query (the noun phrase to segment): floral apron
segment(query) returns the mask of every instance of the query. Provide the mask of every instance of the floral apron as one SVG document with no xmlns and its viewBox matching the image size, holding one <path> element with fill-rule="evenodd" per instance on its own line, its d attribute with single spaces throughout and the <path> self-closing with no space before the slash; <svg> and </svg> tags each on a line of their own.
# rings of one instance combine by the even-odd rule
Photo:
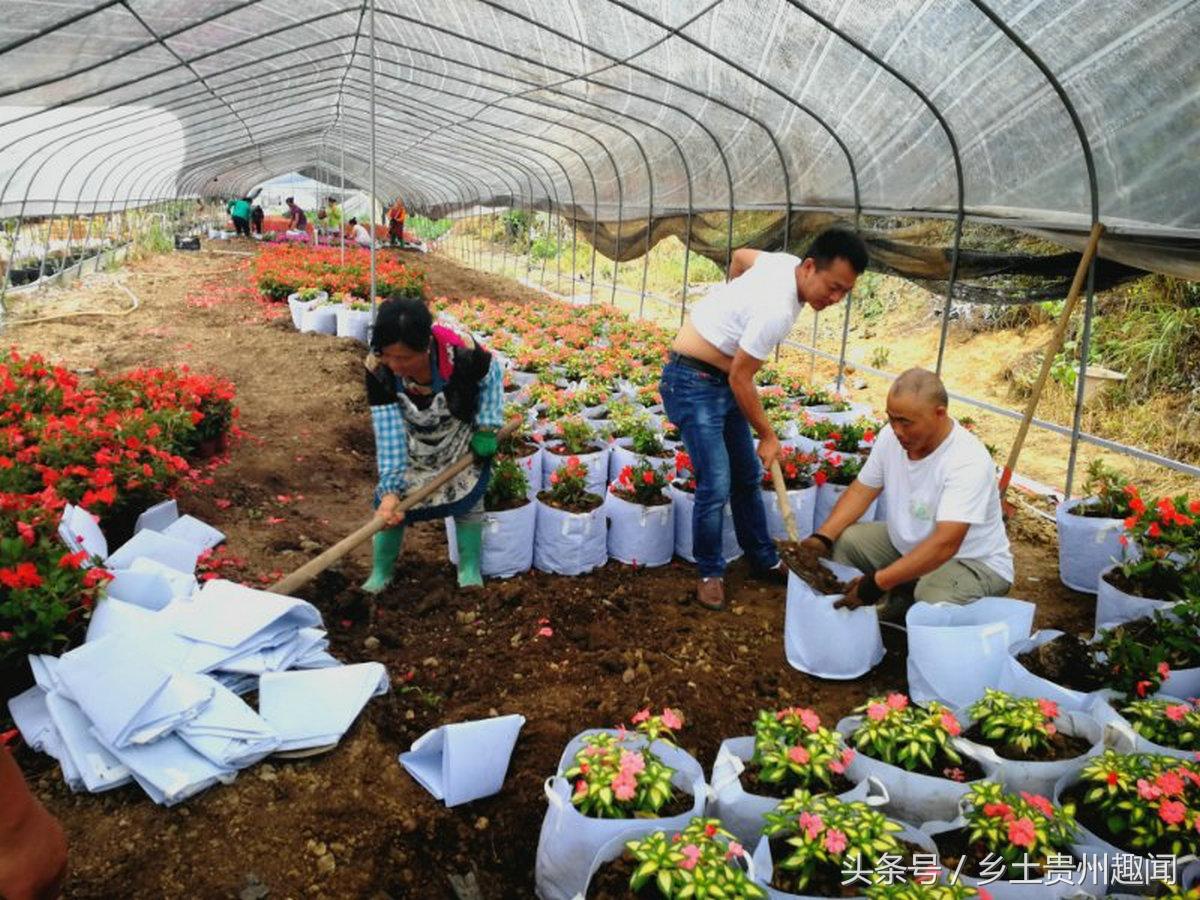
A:
<svg viewBox="0 0 1200 900">
<path fill-rule="evenodd" d="M 405 476 L 408 492 L 413 491 L 430 482 L 468 451 L 474 429 L 472 425 L 453 416 L 448 409 L 444 393 L 435 393 L 428 408 L 422 410 L 401 390 L 397 399 L 406 425 L 408 464 Z M 460 517 L 481 512 L 490 472 L 490 461 L 483 463 L 477 460 L 406 513 L 406 522 L 426 521 L 453 516 Z"/>
</svg>

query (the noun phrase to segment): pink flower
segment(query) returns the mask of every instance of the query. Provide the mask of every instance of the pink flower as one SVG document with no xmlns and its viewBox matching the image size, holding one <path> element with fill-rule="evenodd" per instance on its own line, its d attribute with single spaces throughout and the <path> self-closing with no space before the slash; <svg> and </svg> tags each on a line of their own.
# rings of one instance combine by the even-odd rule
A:
<svg viewBox="0 0 1200 900">
<path fill-rule="evenodd" d="M 830 771 L 836 774 L 844 774 L 847 768 L 854 757 L 855 751 L 849 748 L 845 748 L 842 752 L 840 758 L 830 762 L 828 767 Z"/>
<path fill-rule="evenodd" d="M 739 843 L 735 841 L 731 841 L 728 846 L 726 857 L 727 859 L 731 859 L 745 855 L 744 847 Z"/>
<path fill-rule="evenodd" d="M 810 709 L 802 709 L 799 714 L 802 723 L 810 732 L 816 732 L 820 726 L 820 719 L 818 715 Z"/>
<path fill-rule="evenodd" d="M 948 711 L 944 711 L 941 715 L 941 726 L 952 736 L 956 736 L 960 734 L 961 730 L 961 725 L 953 714 Z"/>
<path fill-rule="evenodd" d="M 1188 706 L 1183 704 L 1175 704 L 1166 707 L 1165 714 L 1171 721 L 1178 722 L 1184 719 L 1190 710 Z"/>
<path fill-rule="evenodd" d="M 845 834 L 837 829 L 830 829 L 826 834 L 824 843 L 826 850 L 832 853 L 840 853 L 844 851 L 847 845 L 847 840 Z"/>
<path fill-rule="evenodd" d="M 1158 814 L 1161 820 L 1170 825 L 1177 825 L 1184 821 L 1186 814 L 1186 807 L 1183 802 L 1172 800 L 1164 800 L 1158 809 Z"/>
<path fill-rule="evenodd" d="M 807 749 L 798 745 L 790 748 L 788 752 L 788 757 L 790 761 L 799 765 L 806 765 L 810 762 L 811 756 Z"/>
<path fill-rule="evenodd" d="M 541 637 L 552 637 L 554 632 L 551 627 L 544 626 L 537 631 L 536 636 Z"/>
<path fill-rule="evenodd" d="M 824 824 L 819 815 L 813 814 L 806 811 L 801 813 L 798 819 L 798 825 L 805 831 L 807 838 L 814 841 L 824 828 Z"/>
<path fill-rule="evenodd" d="M 1057 726 L 1052 722 L 1047 722 L 1044 727 L 1047 734 L 1052 736 L 1057 733 Z"/>
<path fill-rule="evenodd" d="M 701 852 L 699 847 L 694 844 L 689 844 L 680 849 L 685 858 L 678 865 L 685 870 L 691 870 L 697 865 Z"/>
<path fill-rule="evenodd" d="M 580 796 L 586 794 L 588 791 L 588 787 L 587 782 L 583 779 L 578 779 L 575 784 L 575 796 Z"/>
<path fill-rule="evenodd" d="M 633 799 L 636 791 L 636 784 L 632 774 L 622 771 L 611 781 L 611 786 L 615 799 L 622 801 L 628 801 Z"/>
<path fill-rule="evenodd" d="M 664 725 L 668 728 L 673 730 L 681 728 L 684 724 L 681 715 L 676 711 L 670 708 L 664 708 L 661 718 Z"/>
<path fill-rule="evenodd" d="M 1059 708 L 1056 702 L 1046 699 L 1038 699 L 1038 704 L 1041 711 L 1044 716 L 1049 719 L 1056 719 L 1059 715 Z"/>
<path fill-rule="evenodd" d="M 1008 839 L 1014 846 L 1031 848 L 1035 840 L 1035 825 L 1029 817 L 1022 817 L 1008 824 Z"/>
<path fill-rule="evenodd" d="M 1048 817 L 1053 816 L 1053 805 L 1047 798 L 1043 796 L 1022 791 L 1021 796 L 1026 802 L 1033 806 Z"/>
<path fill-rule="evenodd" d="M 1162 794 L 1161 789 L 1150 784 L 1146 779 L 1142 778 L 1137 780 L 1137 787 L 1139 796 L 1145 800 L 1154 800 L 1159 798 Z"/>
<path fill-rule="evenodd" d="M 1165 680 L 1169 677 L 1170 673 L 1169 665 L 1165 662 L 1160 662 L 1157 667 L 1157 671 L 1160 677 Z"/>
<path fill-rule="evenodd" d="M 641 710 L 631 718 L 631 723 L 636 725 L 646 721 L 650 718 L 650 711 L 648 707 Z"/>
<path fill-rule="evenodd" d="M 1156 786 L 1161 790 L 1163 794 L 1169 797 L 1178 796 L 1183 793 L 1185 786 L 1183 779 L 1176 771 L 1168 771 L 1160 774 L 1155 780 Z"/>
<path fill-rule="evenodd" d="M 902 710 L 906 708 L 909 702 L 907 696 L 899 693 L 894 692 L 887 695 L 886 702 L 888 707 L 894 710 Z"/>
<path fill-rule="evenodd" d="M 872 703 L 868 706 L 867 713 L 869 718 L 874 721 L 881 721 L 887 716 L 888 710 L 887 706 L 882 703 Z"/>
<path fill-rule="evenodd" d="M 943 775 L 950 779 L 961 783 L 966 781 L 966 774 L 961 768 L 955 767 L 948 767 L 943 770 Z"/>
<path fill-rule="evenodd" d="M 634 753 L 627 751 L 623 751 L 621 757 L 619 766 L 621 773 L 635 776 L 645 770 L 645 759 L 641 753 Z"/>
</svg>

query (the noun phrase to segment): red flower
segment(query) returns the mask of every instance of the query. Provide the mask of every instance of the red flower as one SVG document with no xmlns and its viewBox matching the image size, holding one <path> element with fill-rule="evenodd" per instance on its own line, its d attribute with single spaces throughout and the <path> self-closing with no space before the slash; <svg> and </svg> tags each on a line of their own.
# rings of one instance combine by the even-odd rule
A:
<svg viewBox="0 0 1200 900">
<path fill-rule="evenodd" d="M 1183 821 L 1186 815 L 1186 807 L 1183 802 L 1174 800 L 1165 800 L 1159 805 L 1158 814 L 1161 820 L 1169 825 L 1178 825 Z"/>
<path fill-rule="evenodd" d="M 89 554 L 86 550 L 81 550 L 75 553 L 68 553 L 61 556 L 58 562 L 58 567 L 66 569 L 79 569 L 87 559 Z"/>
<path fill-rule="evenodd" d="M 1118 782 L 1119 777 L 1116 772 L 1108 772 L 1106 775 L 1106 781 L 1109 786 L 1116 786 Z"/>
<path fill-rule="evenodd" d="M 998 818 L 1009 818 L 1012 814 L 1011 808 L 1008 804 L 1002 803 L 989 803 L 984 806 L 984 814 L 989 817 Z"/>
<path fill-rule="evenodd" d="M 1036 836 L 1034 823 L 1027 816 L 1008 823 L 1008 839 L 1015 846 L 1029 848 L 1033 846 Z"/>
<path fill-rule="evenodd" d="M 1021 796 L 1025 801 L 1037 809 L 1047 817 L 1052 817 L 1054 812 L 1052 803 L 1045 797 L 1040 795 L 1022 791 Z"/>
<path fill-rule="evenodd" d="M 1157 538 L 1161 536 L 1161 529 L 1158 522 L 1151 522 L 1147 530 L 1148 537 Z"/>
<path fill-rule="evenodd" d="M 16 526 L 20 537 L 27 547 L 31 547 L 35 542 L 35 531 L 30 525 L 22 521 L 17 521 Z"/>
<path fill-rule="evenodd" d="M 43 582 L 34 564 L 30 562 L 21 562 L 10 568 L 0 568 L 0 583 L 13 590 L 40 587 Z"/>
</svg>

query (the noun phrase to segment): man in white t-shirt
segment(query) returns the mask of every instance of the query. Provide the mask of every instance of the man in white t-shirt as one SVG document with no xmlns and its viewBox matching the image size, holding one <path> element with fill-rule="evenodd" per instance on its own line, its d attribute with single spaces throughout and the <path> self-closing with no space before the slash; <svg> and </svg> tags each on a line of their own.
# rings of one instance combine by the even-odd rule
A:
<svg viewBox="0 0 1200 900">
<path fill-rule="evenodd" d="M 787 576 L 770 538 L 761 495 L 762 472 L 779 456 L 780 443 L 766 417 L 754 381 L 755 373 L 791 330 L 804 304 L 818 311 L 839 302 L 853 286 L 869 260 L 864 242 L 852 232 L 832 228 L 816 236 L 803 260 L 790 254 L 741 249 L 733 252 L 728 281 L 712 289 L 694 308 L 676 337 L 659 386 L 667 416 L 678 428 L 692 463 L 696 486 L 692 525 L 693 550 L 700 576 L 696 600 L 709 609 L 724 607 L 722 538 L 724 507 L 730 503 L 738 542 L 748 557 L 754 578 L 785 584 Z M 750 425 L 760 440 L 756 456 Z"/>
<path fill-rule="evenodd" d="M 948 397 L 944 385 L 934 373 L 916 367 L 903 373 L 892 386 L 887 397 L 888 426 L 879 433 L 866 464 L 826 519 L 802 545 L 806 549 L 864 571 L 835 606 L 851 608 L 880 601 L 888 592 L 899 599 L 910 593 L 916 601 L 964 604 L 983 596 L 1002 596 L 1008 593 L 1014 577 L 1013 560 L 1002 516 L 994 462 L 981 441 L 947 414 Z M 861 523 L 857 521 L 882 491 L 886 497 L 886 522 Z"/>
<path fill-rule="evenodd" d="M 369 248 L 372 243 L 372 238 L 366 227 L 359 223 L 357 218 L 351 218 L 347 224 L 351 229 L 351 236 L 355 243 L 364 248 Z"/>
</svg>

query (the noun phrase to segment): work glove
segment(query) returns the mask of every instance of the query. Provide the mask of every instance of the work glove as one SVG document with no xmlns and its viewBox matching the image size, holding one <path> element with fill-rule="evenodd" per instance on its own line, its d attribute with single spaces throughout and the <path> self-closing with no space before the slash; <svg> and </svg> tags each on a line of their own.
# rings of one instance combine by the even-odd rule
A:
<svg viewBox="0 0 1200 900">
<path fill-rule="evenodd" d="M 879 602 L 885 593 L 876 582 L 874 572 L 867 572 L 862 576 L 851 581 L 847 587 L 846 591 L 842 598 L 834 602 L 833 608 L 838 609 L 844 608 L 853 610 L 865 605 L 873 605 Z"/>
<path fill-rule="evenodd" d="M 498 448 L 498 439 L 496 433 L 491 431 L 476 431 L 470 441 L 470 448 L 473 454 L 480 460 L 485 460 L 495 455 Z"/>
</svg>

